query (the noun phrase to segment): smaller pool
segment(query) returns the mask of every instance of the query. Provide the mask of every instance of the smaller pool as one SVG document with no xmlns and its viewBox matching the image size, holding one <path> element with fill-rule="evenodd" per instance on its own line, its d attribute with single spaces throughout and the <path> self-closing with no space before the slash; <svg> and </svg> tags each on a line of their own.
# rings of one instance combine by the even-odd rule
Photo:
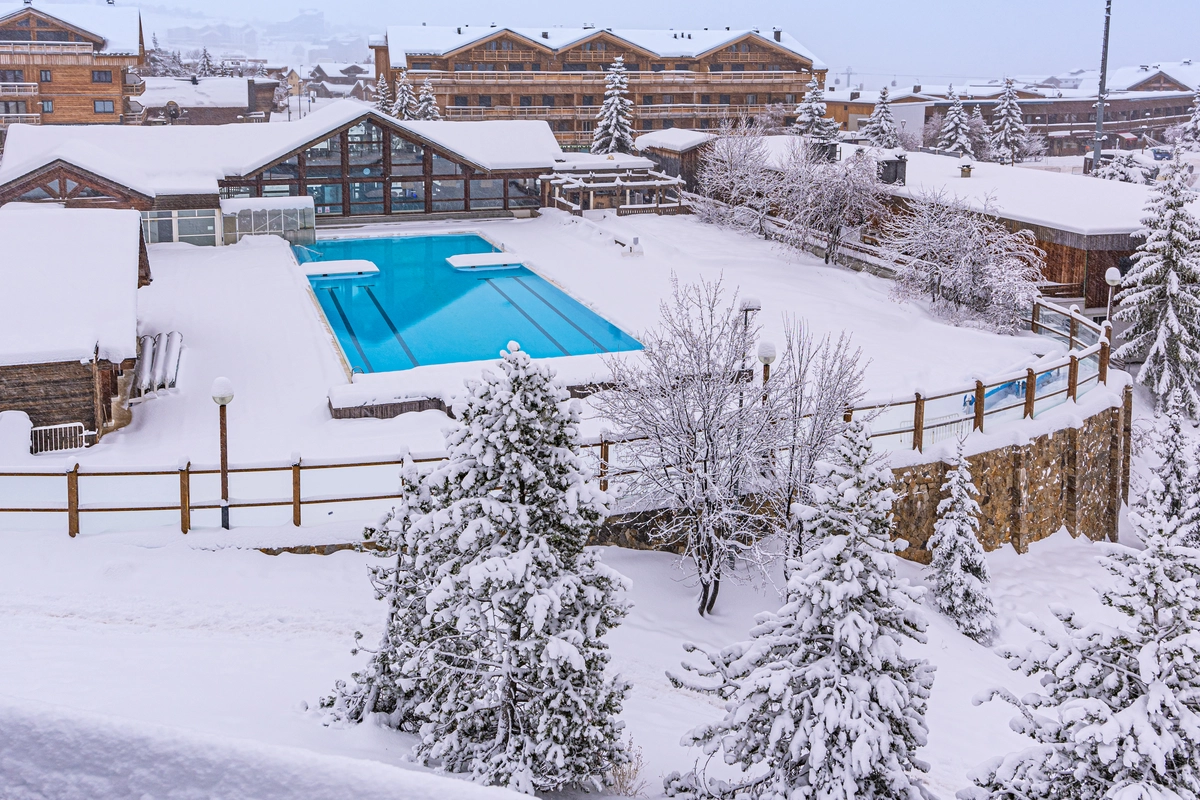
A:
<svg viewBox="0 0 1200 800">
<path fill-rule="evenodd" d="M 493 359 L 513 339 L 534 358 L 603 353 L 641 349 L 640 342 L 525 267 L 458 270 L 445 263 L 448 256 L 498 252 L 487 240 L 473 235 L 441 236 L 330 240 L 293 248 L 299 262 L 365 259 L 377 265 L 379 273 L 360 276 L 310 277 L 311 285 L 348 362 L 364 372 L 396 371 L 426 365 Z"/>
</svg>

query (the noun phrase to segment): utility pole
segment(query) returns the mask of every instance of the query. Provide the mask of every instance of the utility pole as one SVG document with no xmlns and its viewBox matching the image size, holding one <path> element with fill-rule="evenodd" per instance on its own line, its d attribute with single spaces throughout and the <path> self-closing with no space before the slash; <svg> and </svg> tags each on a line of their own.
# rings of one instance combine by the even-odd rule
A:
<svg viewBox="0 0 1200 800">
<path fill-rule="evenodd" d="M 851 87 L 851 78 L 853 71 L 851 67 L 847 67 L 846 74 L 846 87 L 848 91 Z"/>
<path fill-rule="evenodd" d="M 1100 73 L 1098 98 L 1096 106 L 1096 128 L 1093 152 L 1092 169 L 1093 175 L 1100 166 L 1104 135 L 1104 113 L 1107 90 L 1106 84 L 1107 78 L 1108 52 L 1109 44 L 1112 0 L 1106 0 L 1106 8 Z"/>
</svg>

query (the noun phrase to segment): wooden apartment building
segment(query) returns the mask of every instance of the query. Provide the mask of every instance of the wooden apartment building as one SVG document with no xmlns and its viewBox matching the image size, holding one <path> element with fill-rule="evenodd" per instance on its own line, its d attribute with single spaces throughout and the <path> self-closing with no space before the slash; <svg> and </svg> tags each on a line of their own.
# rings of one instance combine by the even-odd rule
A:
<svg viewBox="0 0 1200 800">
<path fill-rule="evenodd" d="M 136 99 L 144 90 L 145 83 L 131 70 L 145 60 L 140 15 L 137 8 L 118 6 L 112 1 L 99 5 L 54 3 L 26 0 L 22 2 L 0 2 L 0 146 L 6 129 L 10 124 L 142 124 L 145 111 Z"/>
<path fill-rule="evenodd" d="M 715 128 L 722 117 L 765 113 L 771 105 L 783 104 L 790 112 L 803 96 L 807 83 L 814 78 L 823 86 L 827 67 L 793 37 L 780 30 L 733 30 L 726 28 L 679 30 L 613 30 L 588 25 L 581 28 L 440 27 L 441 26 L 390 26 L 383 36 L 371 37 L 377 76 L 386 73 L 393 81 L 405 72 L 416 87 L 430 78 L 445 118 L 453 120 L 546 119 L 563 145 L 588 145 L 605 92 L 605 71 L 617 56 L 625 57 L 635 129 L 645 131 L 673 128 Z"/>
</svg>

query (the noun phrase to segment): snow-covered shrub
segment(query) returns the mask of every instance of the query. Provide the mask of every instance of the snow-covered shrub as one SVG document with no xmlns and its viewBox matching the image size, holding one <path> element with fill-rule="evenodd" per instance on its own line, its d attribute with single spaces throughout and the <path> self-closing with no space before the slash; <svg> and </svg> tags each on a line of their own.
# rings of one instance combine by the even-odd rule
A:
<svg viewBox="0 0 1200 800">
<path fill-rule="evenodd" d="M 787 585 L 785 605 L 776 612 L 759 615 L 747 641 L 708 653 L 690 644 L 684 648 L 705 658 L 704 666 L 684 665 L 686 673 L 667 673 L 674 684 L 725 698 L 727 713 L 722 720 L 692 729 L 681 743 L 701 746 L 710 758 L 720 752 L 724 763 L 739 767 L 743 775 L 730 781 L 708 776 L 702 766 L 685 775 L 674 773 L 664 780 L 668 796 L 691 798 L 854 798 L 864 800 L 923 797 L 925 793 L 912 772 L 929 769 L 914 753 L 926 740 L 925 708 L 933 682 L 933 668 L 924 660 L 904 657 L 900 647 L 905 638 L 924 642 L 925 623 L 917 604 L 922 592 L 895 577 L 890 511 L 894 498 L 888 469 L 878 465 L 861 421 L 848 424 L 832 461 L 821 465 L 826 478 L 813 487 L 814 503 L 801 511 L 806 524 L 819 525 L 824 533 L 817 547 L 793 565 Z"/>
<path fill-rule="evenodd" d="M 1114 317 L 1132 324 L 1120 334 L 1126 341 L 1114 354 L 1121 359 L 1145 359 L 1135 379 L 1151 390 L 1160 411 L 1174 392 L 1179 392 L 1184 412 L 1194 418 L 1200 409 L 1197 385 L 1200 381 L 1200 225 L 1186 207 L 1195 195 L 1187 186 L 1188 172 L 1176 153 L 1174 158 L 1166 162 L 1159 181 L 1154 187 L 1142 222 L 1145 227 L 1137 236 L 1143 238 L 1132 258 L 1132 267 L 1124 277 L 1115 301 L 1119 306 Z"/>
<path fill-rule="evenodd" d="M 1143 551 L 1117 550 L 1102 561 L 1117 583 L 1101 595 L 1104 603 L 1127 617 L 1119 626 L 1080 621 L 1071 610 L 1060 607 L 1052 609 L 1062 626 L 1061 634 L 1031 620 L 1025 622 L 1041 637 L 1026 649 L 1005 651 L 1011 667 L 1040 678 L 1042 691 L 1019 698 L 1004 689 L 995 689 L 975 699 L 976 704 L 998 697 L 1015 706 L 1021 714 L 1010 725 L 1033 740 L 1033 746 L 986 763 L 970 775 L 977 786 L 958 793 L 959 800 L 1078 800 L 1191 799 L 1200 796 L 1200 593 L 1200 551 L 1171 544 L 1162 534 L 1151 533 Z"/>
<path fill-rule="evenodd" d="M 623 56 L 617 56 L 607 70 L 605 84 L 605 99 L 597 116 L 591 149 L 591 153 L 604 154 L 618 152 L 627 153 L 633 150 L 633 125 L 631 116 L 632 102 L 628 96 L 628 78 Z"/>
<path fill-rule="evenodd" d="M 938 192 L 907 200 L 906 208 L 884 221 L 882 237 L 884 251 L 897 267 L 895 295 L 900 300 L 928 299 L 934 311 L 958 323 L 972 321 L 983 324 L 999 332 L 1013 333 L 1039 293 L 1037 283 L 1041 278 L 1044 256 L 1030 230 L 1011 232 L 986 208 L 977 212 L 960 199 Z"/>
<path fill-rule="evenodd" d="M 942 150 L 961 153 L 969 157 L 974 157 L 970 136 L 969 120 L 960 98 L 951 84 L 948 90 L 948 98 L 951 102 L 942 124 L 938 146 Z"/>
<path fill-rule="evenodd" d="M 782 177 L 779 171 L 771 168 L 769 153 L 762 129 L 744 118 L 740 120 L 724 119 L 717 131 L 717 138 L 701 152 L 697 174 L 698 189 L 703 198 L 695 203 L 695 213 L 705 222 L 724 225 L 758 234 L 766 233 L 766 223 L 778 198 Z M 796 140 L 793 150 L 796 159 L 805 158 L 801 140 Z"/>
<path fill-rule="evenodd" d="M 1138 163 L 1131 151 L 1117 155 L 1112 161 L 1099 167 L 1093 171 L 1092 175 L 1097 178 L 1135 184 L 1145 184 L 1152 183 L 1150 176 L 1150 170 Z"/>
<path fill-rule="evenodd" d="M 924 125 L 921 132 L 922 146 L 930 148 L 935 148 L 939 146 L 939 142 L 941 138 L 941 133 L 945 120 L 945 115 L 940 112 L 934 112 Z"/>
<path fill-rule="evenodd" d="M 810 159 L 806 148 L 794 148 L 781 171 L 777 190 L 779 215 L 787 224 L 779 235 L 785 241 L 797 247 L 806 247 L 815 241 L 824 248 L 825 263 L 833 263 L 840 245 L 847 235 L 882 215 L 884 192 L 877 161 L 864 149 L 857 150 L 849 157 L 834 163 Z"/>
<path fill-rule="evenodd" d="M 975 498 L 979 490 L 975 487 L 960 441 L 953 466 L 942 489 L 944 497 L 938 504 L 934 533 L 928 542 L 933 554 L 930 572 L 933 597 L 937 606 L 964 634 L 985 644 L 990 643 L 995 630 L 995 611 L 989 589 L 990 575 L 984 551 L 978 539 L 980 508 Z"/>
<path fill-rule="evenodd" d="M 900 140 L 894 117 L 891 110 L 888 90 L 886 86 L 881 88 L 877 102 L 862 132 L 874 146 L 885 148 L 895 148 L 900 146 Z"/>
<path fill-rule="evenodd" d="M 469 383 L 469 397 L 454 406 L 459 425 L 446 434 L 449 457 L 418 483 L 407 479 L 405 496 L 417 496 L 387 526 L 403 535 L 403 545 L 394 544 L 404 589 L 390 594 L 389 631 L 401 605 L 406 639 L 384 638 L 397 655 L 372 659 L 372 673 L 387 672 L 386 683 L 406 692 L 392 717 L 419 735 L 413 754 L 419 763 L 470 775 L 474 780 L 532 793 L 603 781 L 608 771 L 628 758 L 620 741 L 622 725 L 617 721 L 627 684 L 618 676 L 604 676 L 609 657 L 603 637 L 625 617 L 627 580 L 583 548 L 606 514 L 608 498 L 587 481 L 590 477 L 577 451 L 579 411 L 550 371 L 510 344 L 496 372 L 485 370 L 482 380 Z M 342 691 L 339 700 L 350 712 L 358 695 Z M 372 685 L 369 673 L 359 686 Z"/>
</svg>

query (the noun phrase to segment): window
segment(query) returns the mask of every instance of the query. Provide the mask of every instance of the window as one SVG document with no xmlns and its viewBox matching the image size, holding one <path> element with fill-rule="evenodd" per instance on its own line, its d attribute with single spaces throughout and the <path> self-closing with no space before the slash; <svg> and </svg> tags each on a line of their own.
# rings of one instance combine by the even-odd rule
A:
<svg viewBox="0 0 1200 800">
<path fill-rule="evenodd" d="M 519 106 L 524 107 L 532 107 L 532 96 L 521 96 L 519 99 Z"/>
<path fill-rule="evenodd" d="M 177 211 L 177 226 L 178 232 L 177 241 L 196 245 L 211 246 L 216 246 L 216 211 L 209 209 L 203 210 L 183 210 Z"/>
<path fill-rule="evenodd" d="M 524 71 L 524 65 L 520 63 L 511 63 L 507 67 L 508 71 Z"/>
<path fill-rule="evenodd" d="M 384 184 L 380 182 L 356 182 L 349 185 L 350 213 L 353 215 L 376 215 L 384 213 Z"/>
<path fill-rule="evenodd" d="M 0 83 L 20 83 L 24 82 L 24 74 L 23 70 L 18 70 L 0 69 Z"/>
<path fill-rule="evenodd" d="M 664 104 L 669 105 L 674 103 L 674 96 L 670 94 L 662 95 L 661 103 Z"/>
<path fill-rule="evenodd" d="M 37 36 L 37 41 L 53 41 L 64 42 L 69 41 L 69 37 L 67 31 L 38 31 Z"/>
<path fill-rule="evenodd" d="M 541 71 L 541 64 L 536 62 L 535 62 L 531 64 L 531 70 L 534 71 Z"/>
<path fill-rule="evenodd" d="M 784 94 L 784 103 L 790 105 L 796 104 L 796 94 Z"/>
<path fill-rule="evenodd" d="M 587 70 L 587 65 L 583 63 L 566 63 L 564 66 L 564 72 L 581 72 Z"/>
<path fill-rule="evenodd" d="M 0 101 L 0 114 L 23 114 L 27 113 L 26 101 Z"/>
<path fill-rule="evenodd" d="M 719 94 L 719 103 L 723 105 L 729 105 L 731 101 L 729 94 Z"/>
<path fill-rule="evenodd" d="M 115 113 L 114 100 L 94 100 L 94 113 L 100 114 L 101 113 L 108 114 Z"/>
<path fill-rule="evenodd" d="M 745 64 L 734 64 L 730 66 L 732 71 L 745 71 Z"/>
<path fill-rule="evenodd" d="M 632 72 L 636 72 L 640 71 L 640 65 L 635 62 L 633 63 L 626 63 L 626 67 L 627 71 Z"/>
<path fill-rule="evenodd" d="M 656 63 L 651 66 L 652 72 L 660 72 L 665 70 L 665 64 Z"/>
<path fill-rule="evenodd" d="M 342 177 L 341 154 L 341 138 L 338 134 L 311 147 L 305 151 L 306 173 L 308 178 L 333 178 L 338 179 Z M 340 203 L 340 195 L 338 201 Z"/>
<path fill-rule="evenodd" d="M 92 70 L 92 83 L 113 83 L 113 74 L 111 70 Z"/>
<path fill-rule="evenodd" d="M 653 130 L 653 120 L 646 119 L 642 121 L 642 130 Z"/>
<path fill-rule="evenodd" d="M 710 64 L 709 69 L 710 72 L 720 72 L 724 71 L 724 64 L 719 64 L 713 63 L 715 64 Z"/>
<path fill-rule="evenodd" d="M 437 175 L 458 175 L 463 171 L 460 165 L 444 157 L 437 153 L 433 153 L 432 160 L 432 174 Z"/>
<path fill-rule="evenodd" d="M 642 100 L 642 105 L 654 105 L 654 95 L 643 95 Z"/>
<path fill-rule="evenodd" d="M 292 156 L 291 158 L 265 169 L 262 174 L 264 180 L 296 179 L 299 175 L 298 156 Z"/>
<path fill-rule="evenodd" d="M 281 197 L 296 196 L 300 195 L 298 185 L 294 183 L 286 184 L 267 184 L 262 187 L 262 197 Z"/>
<path fill-rule="evenodd" d="M 436 212 L 461 211 L 465 209 L 464 186 L 464 180 L 433 180 L 432 185 L 432 210 Z"/>
<path fill-rule="evenodd" d="M 40 105 L 41 113 L 46 114 L 53 113 L 53 100 L 41 100 Z"/>
<path fill-rule="evenodd" d="M 454 71 L 471 71 L 473 68 L 473 64 L 469 63 L 456 63 L 452 66 Z"/>
<path fill-rule="evenodd" d="M 542 106 L 549 107 L 554 107 L 555 103 L 555 97 L 552 95 L 542 95 Z"/>
<path fill-rule="evenodd" d="M 521 178 L 519 179 L 509 179 L 508 184 L 509 199 L 508 204 L 509 208 L 535 208 L 540 206 L 540 188 L 536 178 Z"/>
<path fill-rule="evenodd" d="M 504 181 L 499 179 L 480 179 L 471 181 L 470 190 L 470 210 L 502 209 L 504 205 Z"/>
<path fill-rule="evenodd" d="M 582 95 L 582 106 L 595 106 L 595 95 Z"/>
<path fill-rule="evenodd" d="M 0 28 L 0 40 L 9 41 L 32 41 L 32 32 L 26 28 L 22 29 L 22 25 L 27 26 L 27 21 L 19 21 L 16 28 L 8 28 L 6 29 Z"/>
<path fill-rule="evenodd" d="M 674 120 L 664 120 L 663 125 L 663 129 L 670 129 L 675 127 Z"/>
<path fill-rule="evenodd" d="M 363 122 L 347 131 L 347 143 L 350 165 L 350 178 L 366 177 L 382 177 L 384 166 L 383 150 L 384 146 L 382 128 L 370 122 Z M 379 191 L 380 203 L 382 203 L 382 186 Z"/>
<path fill-rule="evenodd" d="M 410 66 L 410 70 L 420 71 L 424 71 L 431 70 L 432 65 L 431 62 L 413 62 Z"/>
<path fill-rule="evenodd" d="M 316 214 L 325 215 L 342 214 L 343 207 L 342 194 L 342 184 L 309 184 L 306 188 L 308 194 L 313 197 Z"/>
<path fill-rule="evenodd" d="M 469 96 L 455 96 L 453 104 L 455 106 L 462 106 L 464 107 L 469 105 Z"/>
<path fill-rule="evenodd" d="M 390 189 L 392 205 L 392 213 L 425 213 L 425 183 L 421 181 L 392 182 Z"/>
<path fill-rule="evenodd" d="M 391 172 L 393 176 L 421 176 L 424 171 L 424 149 L 419 145 L 404 139 L 393 132 L 391 139 Z"/>
<path fill-rule="evenodd" d="M 706 105 L 711 104 L 712 100 L 711 99 L 711 95 L 707 94 L 702 94 L 700 99 L 700 103 Z"/>
<path fill-rule="evenodd" d="M 579 122 L 579 131 L 590 133 L 594 131 L 594 122 L 591 120 L 583 120 Z"/>
<path fill-rule="evenodd" d="M 699 129 L 709 129 L 711 126 L 711 121 L 708 119 L 701 119 L 699 122 Z"/>
<path fill-rule="evenodd" d="M 47 83 L 52 82 L 52 71 L 50 70 L 44 69 L 40 71 L 40 76 L 39 80 L 43 83 Z"/>
<path fill-rule="evenodd" d="M 676 63 L 673 68 L 678 71 L 686 71 L 690 70 L 690 65 L 686 63 Z"/>
<path fill-rule="evenodd" d="M 480 107 L 488 108 L 492 107 L 492 97 L 489 95 L 480 95 L 477 102 Z"/>
<path fill-rule="evenodd" d="M 757 94 L 747 94 L 745 97 L 745 104 L 749 105 L 753 105 L 758 103 L 758 99 Z"/>
</svg>

